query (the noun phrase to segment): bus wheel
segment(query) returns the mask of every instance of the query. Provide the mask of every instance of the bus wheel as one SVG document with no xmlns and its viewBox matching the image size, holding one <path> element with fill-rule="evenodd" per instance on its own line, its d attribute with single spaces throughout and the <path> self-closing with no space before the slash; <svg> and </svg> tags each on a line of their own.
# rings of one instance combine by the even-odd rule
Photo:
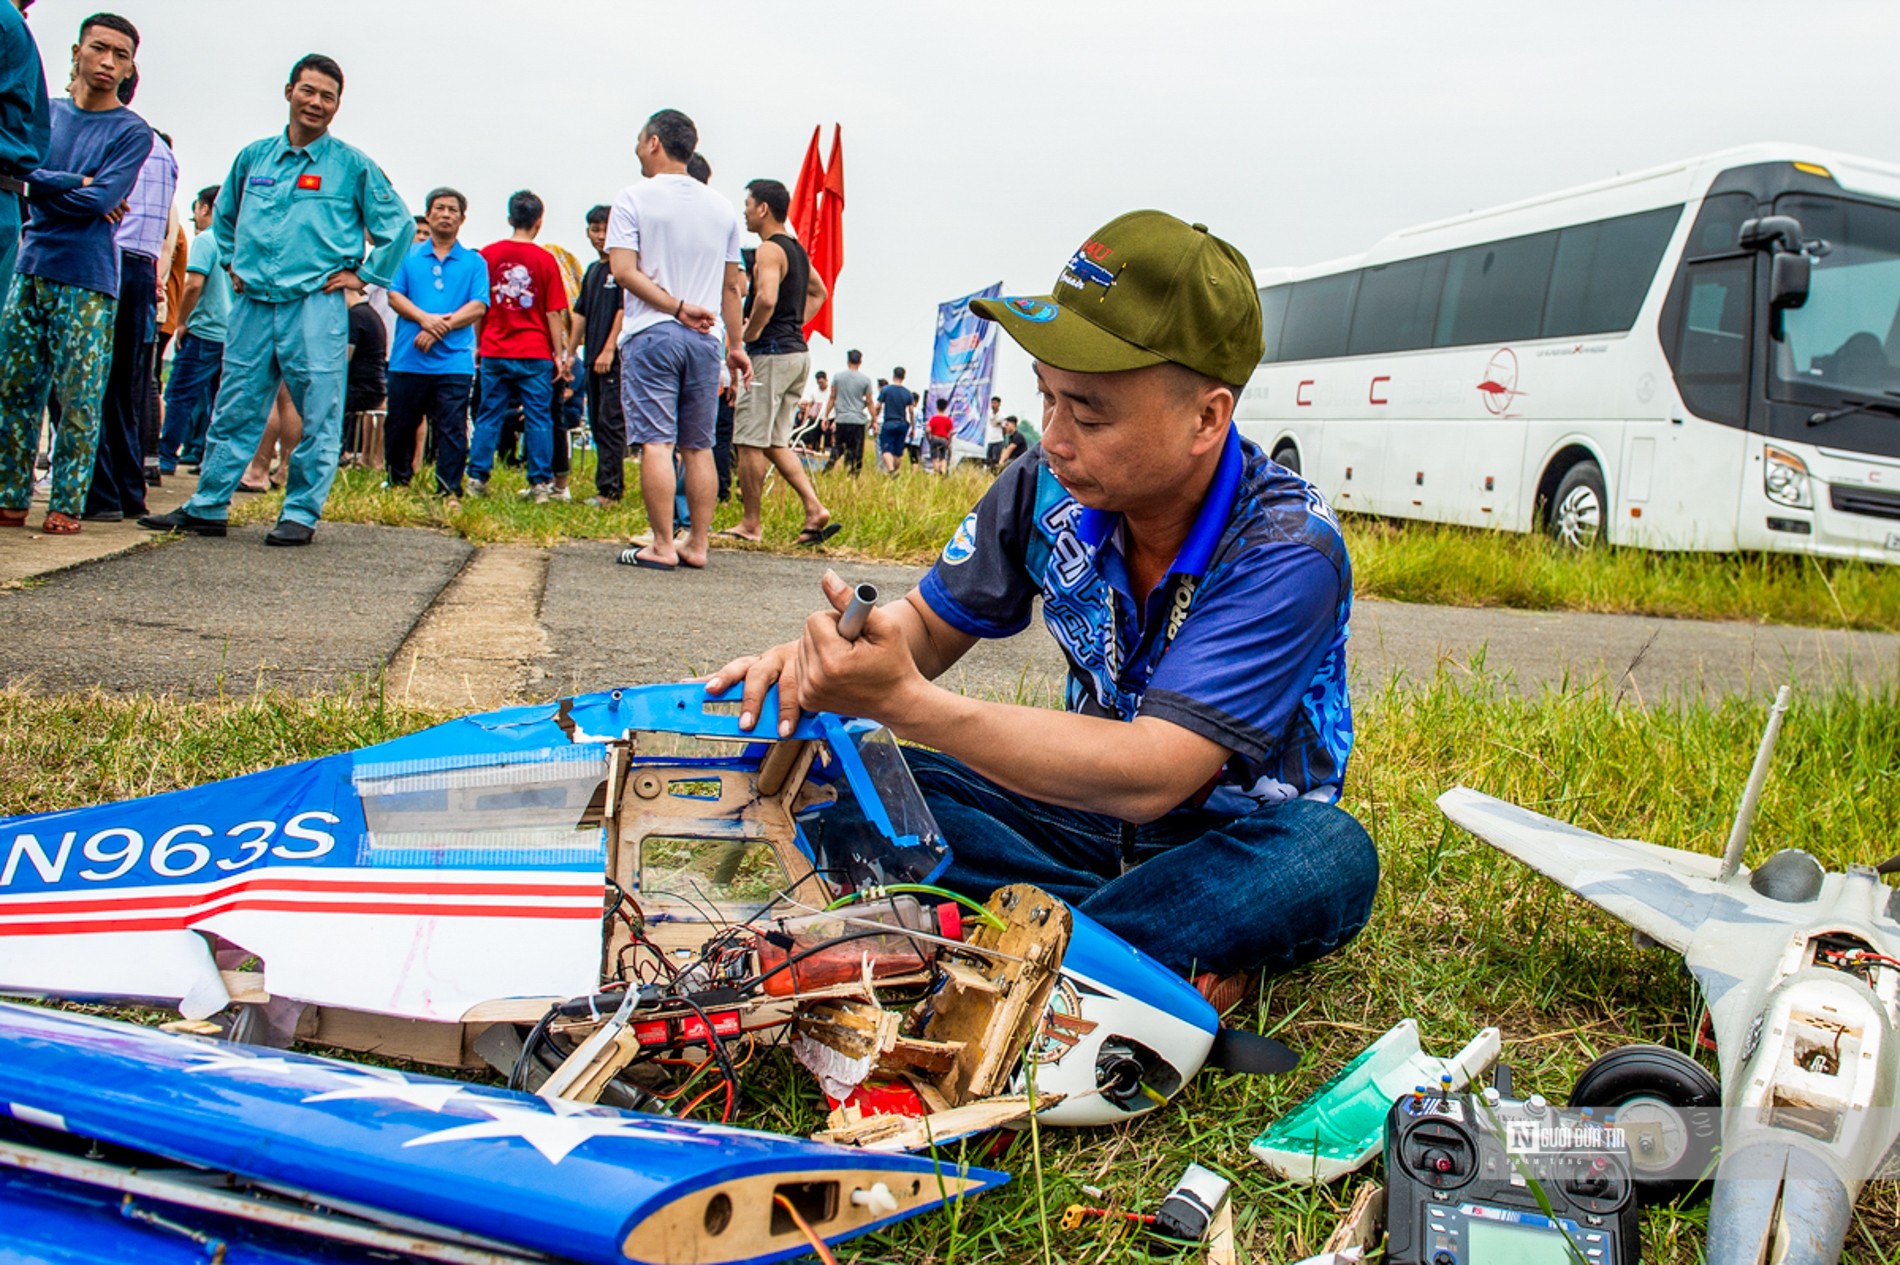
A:
<svg viewBox="0 0 1900 1265">
<path fill-rule="evenodd" d="M 1295 474 L 1301 474 L 1300 455 L 1298 449 L 1290 442 L 1284 442 L 1272 452 L 1272 461 Z"/>
<path fill-rule="evenodd" d="M 1605 483 L 1600 468 L 1594 461 L 1584 460 L 1572 466 L 1559 483 L 1551 505 L 1548 525 L 1551 536 L 1561 545 L 1571 548 L 1589 549 L 1602 541 L 1607 498 Z"/>
</svg>

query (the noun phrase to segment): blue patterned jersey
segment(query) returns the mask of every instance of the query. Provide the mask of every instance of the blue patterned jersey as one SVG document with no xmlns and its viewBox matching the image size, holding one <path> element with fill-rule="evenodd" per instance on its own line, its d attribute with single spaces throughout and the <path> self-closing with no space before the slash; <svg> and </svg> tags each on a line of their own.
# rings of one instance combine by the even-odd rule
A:
<svg viewBox="0 0 1900 1265">
<path fill-rule="evenodd" d="M 1295 796 L 1337 802 L 1353 739 L 1345 656 L 1351 596 L 1350 564 L 1338 522 L 1317 490 L 1231 430 L 1206 500 L 1167 577 L 1137 606 L 1118 540 L 1120 515 L 1083 508 L 1046 469 L 1039 446 L 1009 466 L 962 524 L 921 586 L 922 596 L 941 618 L 972 637 L 1007 637 L 1027 627 L 1035 596 L 1043 598 L 1045 623 L 1069 662 L 1067 704 L 1070 711 L 1113 718 L 1158 717 L 1204 736 L 1233 752 L 1204 801 L 1209 809 L 1235 814 Z"/>
</svg>

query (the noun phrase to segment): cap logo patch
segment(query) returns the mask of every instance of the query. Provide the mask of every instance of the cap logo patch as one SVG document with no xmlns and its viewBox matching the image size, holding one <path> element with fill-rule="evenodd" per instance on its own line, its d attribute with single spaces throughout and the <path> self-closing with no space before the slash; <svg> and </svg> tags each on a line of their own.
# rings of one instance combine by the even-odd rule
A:
<svg viewBox="0 0 1900 1265">
<path fill-rule="evenodd" d="M 1126 263 L 1112 272 L 1090 256 L 1106 257 L 1111 251 L 1091 241 L 1075 252 L 1058 278 L 1058 283 L 1084 290 L 1089 283 L 1102 287 L 1100 299 L 1104 300 L 1117 281 L 1121 271 L 1126 269 Z"/>
<path fill-rule="evenodd" d="M 1023 320 L 1038 323 L 1044 323 L 1054 320 L 1060 311 L 1056 306 L 1041 299 L 1026 297 L 1013 297 L 1005 300 L 1005 306 Z"/>
</svg>

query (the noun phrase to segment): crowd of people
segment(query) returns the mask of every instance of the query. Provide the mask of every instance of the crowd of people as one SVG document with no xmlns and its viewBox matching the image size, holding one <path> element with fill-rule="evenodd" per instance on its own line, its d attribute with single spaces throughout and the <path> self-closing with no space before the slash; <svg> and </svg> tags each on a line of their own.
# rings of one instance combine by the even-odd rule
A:
<svg viewBox="0 0 1900 1265">
<path fill-rule="evenodd" d="M 881 470 L 947 471 L 954 464 L 947 401 L 919 399 L 898 367 L 872 384 L 855 349 L 840 374 L 812 373 L 804 319 L 825 303 L 828 289 L 787 224 L 791 192 L 778 179 L 751 180 L 740 211 L 714 189 L 694 122 L 674 109 L 654 113 L 635 140 L 642 179 L 585 215 L 594 261 L 583 270 L 563 248 L 543 244 L 544 202 L 526 189 L 508 199 L 509 236 L 475 251 L 461 241 L 469 200 L 448 184 L 431 190 L 414 217 L 374 160 L 330 134 L 346 83 L 336 60 L 312 53 L 290 70 L 285 129 L 245 147 L 223 181 L 192 196 L 190 237 L 174 208 L 179 169 L 168 139 L 133 111 L 140 34 L 127 19 L 107 12 L 85 18 L 73 49 L 69 98 L 50 101 L 24 13 L 31 0 L 0 4 L 9 61 L 0 98 L 0 211 L 25 210 L 21 225 L 0 228 L 9 256 L 0 293 L 11 292 L 0 322 L 0 525 L 25 527 L 39 465 L 47 534 L 77 534 L 85 522 L 136 518 L 146 527 L 222 537 L 233 496 L 283 485 L 286 500 L 268 544 L 309 544 L 341 460 L 375 458 L 390 486 L 408 486 L 425 466 L 440 497 L 486 496 L 498 459 L 520 463 L 533 501 L 570 500 L 571 436 L 596 453 L 594 506 L 608 509 L 627 495 L 626 461 L 633 460 L 652 535 L 619 554 L 625 564 L 659 570 L 704 566 L 713 510 L 736 486 L 742 517 L 724 536 L 763 540 L 763 494 L 773 471 L 804 507 L 797 543 L 822 544 L 840 529 L 812 486 L 811 471 L 836 464 L 858 474 L 872 425 Z M 1002 416 L 997 400 L 980 460 L 993 469 L 1034 442 L 1034 430 Z M 149 515 L 145 491 L 183 467 L 200 481 L 182 508 Z"/>
<path fill-rule="evenodd" d="M 270 544 L 310 542 L 346 442 L 344 419 L 384 403 L 383 458 L 391 484 L 414 479 L 423 420 L 438 494 L 484 495 L 514 417 L 531 497 L 566 495 L 568 409 L 581 399 L 599 452 L 598 502 L 626 497 L 622 466 L 634 453 L 651 536 L 619 553 L 620 563 L 660 571 L 707 566 L 713 506 L 728 479 L 742 502 L 736 535 L 759 538 L 767 474 L 775 471 L 804 507 L 798 542 L 819 545 L 839 530 L 808 476 L 807 455 L 859 471 L 870 438 L 881 470 L 946 469 L 959 454 L 945 400 L 919 400 L 900 366 L 874 382 L 855 349 L 837 374 L 812 375 L 803 317 L 828 291 L 787 224 L 789 193 L 779 180 L 751 180 L 741 213 L 713 189 L 694 121 L 672 109 L 648 117 L 634 144 L 642 178 L 585 217 L 596 259 L 581 278 L 540 242 L 544 206 L 528 191 L 509 199 L 510 236 L 475 253 L 459 243 L 468 201 L 450 186 L 432 190 L 419 226 L 375 162 L 328 132 L 345 90 L 342 67 L 313 53 L 291 67 L 286 127 L 240 151 L 221 185 L 197 193 L 188 251 L 169 212 L 178 173 L 168 144 L 132 111 L 139 32 L 112 13 L 86 18 L 73 49 L 69 99 L 48 104 L 37 53 L 14 1 L 0 4 L 0 216 L 26 205 L 24 231 L 1 225 L 0 408 L 0 525 L 25 526 L 42 423 L 53 417 L 46 532 L 78 532 L 82 519 L 140 515 L 145 527 L 223 537 L 230 500 L 278 449 L 287 493 Z M 1140 210 L 1101 225 L 1069 259 L 1051 293 L 972 302 L 1033 358 L 1045 435 L 991 404 L 983 458 L 1003 467 L 914 591 L 873 611 L 854 641 L 838 630 L 851 588 L 827 572 L 828 611 L 806 620 L 802 637 L 732 661 L 706 681 L 707 692 L 740 691 L 739 728 L 773 725 L 786 736 L 802 708 L 872 718 L 913 744 L 906 758 L 956 853 L 943 882 L 973 896 L 1032 881 L 1187 977 L 1221 1010 L 1251 993 L 1258 978 L 1334 951 L 1364 926 L 1378 881 L 1378 855 L 1364 829 L 1337 804 L 1354 736 L 1344 657 L 1351 602 L 1350 564 L 1339 525 L 1317 491 L 1238 434 L 1232 412 L 1266 344 L 1247 259 L 1201 224 Z M 1037 603 L 1070 668 L 1065 712 L 970 698 L 935 682 L 979 641 L 1020 633 Z M 180 510 L 144 515 L 147 479 L 196 458 L 200 483 Z M 154 368 L 169 329 L 179 340 L 161 429 Z M 386 342 L 369 288 L 383 292 L 395 326 Z M 780 715 L 762 715 L 774 684 Z"/>
</svg>

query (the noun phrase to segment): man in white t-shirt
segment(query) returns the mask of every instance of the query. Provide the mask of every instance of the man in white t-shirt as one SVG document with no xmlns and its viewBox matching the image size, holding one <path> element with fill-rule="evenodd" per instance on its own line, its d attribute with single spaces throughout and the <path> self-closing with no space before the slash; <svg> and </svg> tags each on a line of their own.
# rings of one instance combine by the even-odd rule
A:
<svg viewBox="0 0 1900 1265">
<path fill-rule="evenodd" d="M 993 469 L 997 468 L 1006 437 L 1002 427 L 1002 397 L 992 397 L 990 404 L 990 412 L 985 421 L 985 464 Z"/>
<path fill-rule="evenodd" d="M 627 548 L 618 557 L 623 564 L 664 571 L 705 566 L 717 481 L 713 451 L 721 373 L 722 329 L 742 329 L 740 307 L 745 285 L 740 253 L 741 225 L 735 206 L 686 172 L 699 140 L 695 124 L 679 110 L 663 109 L 646 120 L 635 144 L 643 180 L 621 191 L 612 204 L 605 244 L 614 281 L 626 292 L 620 346 L 622 399 L 630 444 L 641 447 L 641 489 L 651 530 L 651 543 Z M 682 462 L 690 524 L 685 542 L 674 543 L 675 448 Z M 752 364 L 737 341 L 725 349 L 724 363 L 736 379 L 749 386 Z"/>
</svg>

